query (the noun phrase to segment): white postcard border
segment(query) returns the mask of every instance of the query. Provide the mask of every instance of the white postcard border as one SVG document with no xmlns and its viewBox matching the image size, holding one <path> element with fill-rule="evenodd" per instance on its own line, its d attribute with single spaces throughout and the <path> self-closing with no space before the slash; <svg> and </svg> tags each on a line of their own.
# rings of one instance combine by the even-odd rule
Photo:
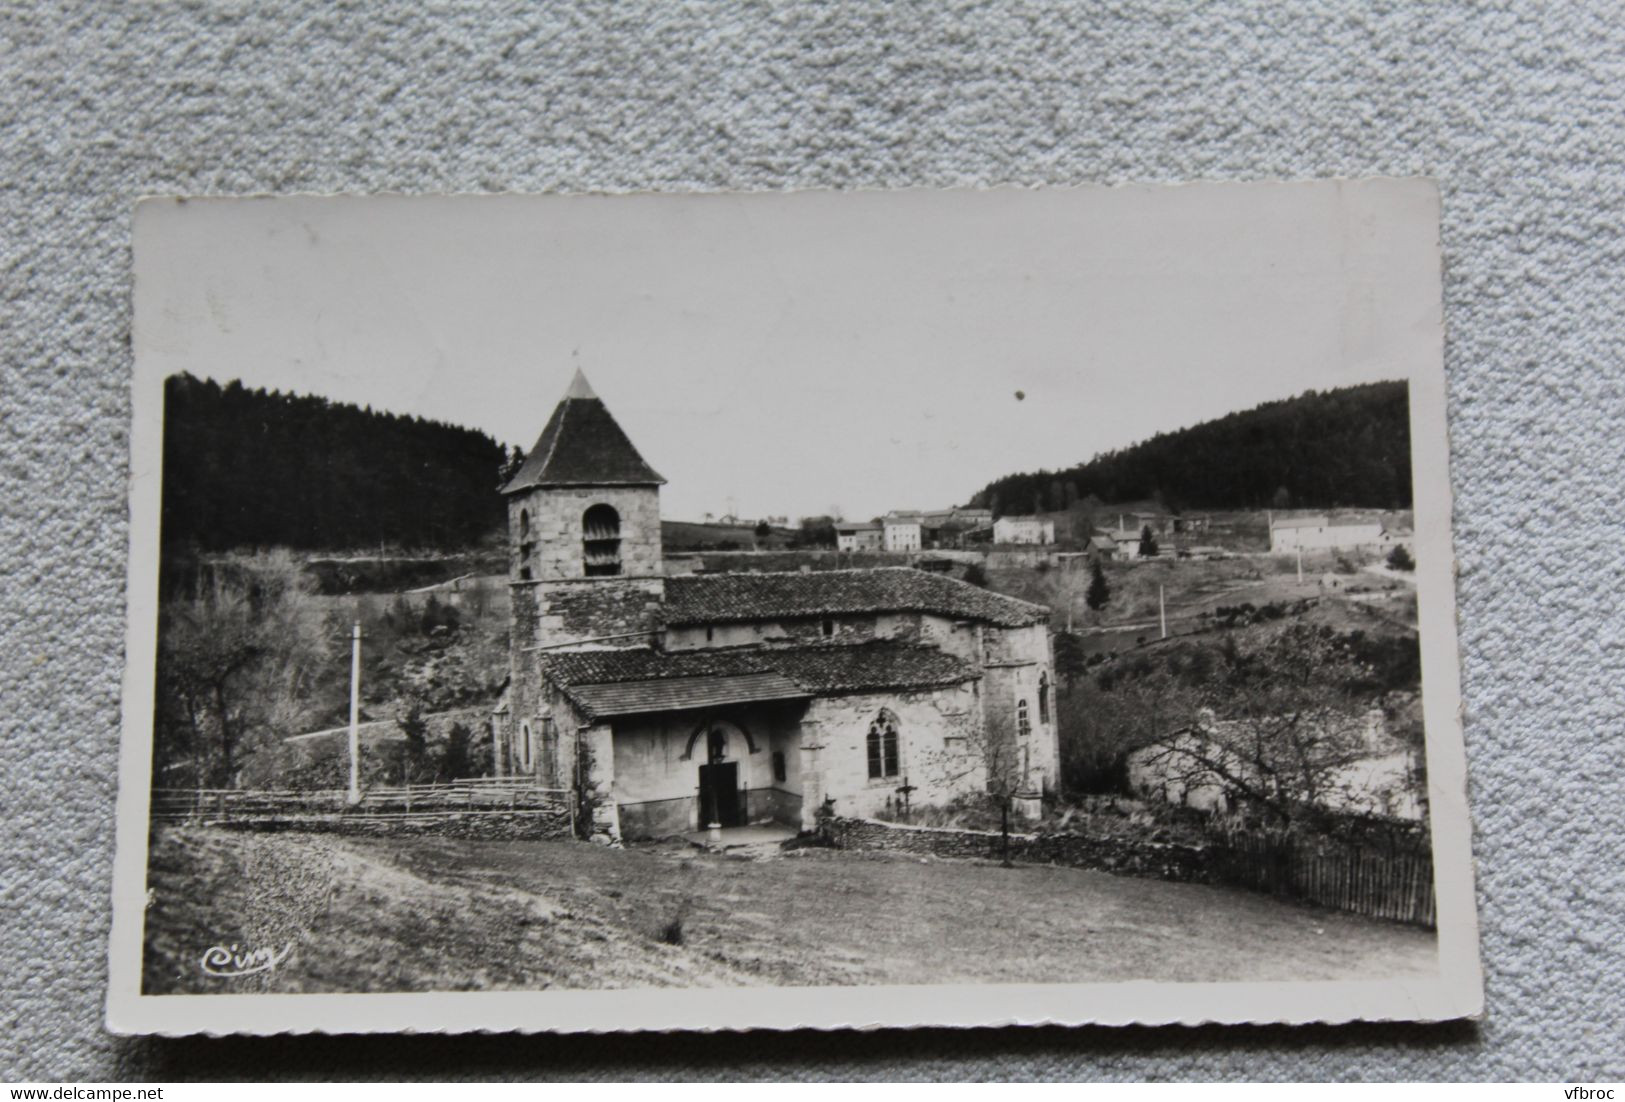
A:
<svg viewBox="0 0 1625 1102">
<path fill-rule="evenodd" d="M 770 988 L 501 991 L 471 993 L 143 995 L 141 984 L 157 624 L 163 380 L 135 363 L 132 393 L 128 607 L 106 1020 L 109 1030 L 132 1035 L 519 1031 L 598 1032 L 654 1030 L 855 1029 L 1032 1025 L 1293 1024 L 1365 1021 L 1439 1021 L 1482 1016 L 1484 1008 L 1473 877 L 1457 641 L 1440 272 L 1435 272 L 1407 376 L 1410 385 L 1417 580 L 1440 972 L 1436 979 L 1270 983 L 1189 983 L 1151 982 Z M 1440 194 L 1431 180 L 1384 180 L 1393 208 L 1438 235 Z M 1329 186 L 1318 181 L 1298 184 L 1212 183 L 1178 185 L 1204 188 Z M 137 213 L 133 255 L 142 256 L 142 219 Z M 136 308 L 133 347 L 140 348 L 141 312 Z M 141 271 L 136 267 L 135 299 L 142 300 Z"/>
</svg>

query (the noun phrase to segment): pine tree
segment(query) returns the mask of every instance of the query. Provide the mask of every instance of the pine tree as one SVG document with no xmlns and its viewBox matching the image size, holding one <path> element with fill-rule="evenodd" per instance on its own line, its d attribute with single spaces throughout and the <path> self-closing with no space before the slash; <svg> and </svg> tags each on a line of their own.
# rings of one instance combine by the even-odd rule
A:
<svg viewBox="0 0 1625 1102">
<path fill-rule="evenodd" d="M 1143 527 L 1139 543 L 1139 553 L 1141 557 L 1155 557 L 1158 553 L 1158 545 L 1150 525 L 1148 524 Z"/>
<path fill-rule="evenodd" d="M 427 764 L 429 727 L 421 700 L 411 697 L 404 713 L 397 717 L 397 722 L 404 739 L 400 752 L 401 783 L 409 785 L 417 782 L 425 773 Z"/>
<path fill-rule="evenodd" d="M 1067 483 L 1075 485 L 1079 499 L 1094 494 L 1106 501 L 1124 502 L 1161 495 L 1167 504 L 1188 508 L 1324 508 L 1353 505 L 1407 509 L 1411 504 L 1408 392 L 1404 381 L 1365 384 L 1272 402 L 1183 429 L 1162 433 L 1133 446 L 1099 454 L 1069 469 L 1007 475 L 990 483 L 974 496 L 978 504 L 991 504 L 999 516 L 1001 503 L 1040 499 L 1059 480 L 1064 498 Z"/>
<path fill-rule="evenodd" d="M 516 476 L 523 465 L 526 456 L 516 444 L 502 463 L 499 471 L 498 488 L 505 486 Z"/>
<path fill-rule="evenodd" d="M 1092 566 L 1092 578 L 1086 594 L 1086 602 L 1089 608 L 1097 612 L 1101 611 L 1107 604 L 1110 596 L 1110 590 L 1102 568 L 1097 559 Z"/>
</svg>

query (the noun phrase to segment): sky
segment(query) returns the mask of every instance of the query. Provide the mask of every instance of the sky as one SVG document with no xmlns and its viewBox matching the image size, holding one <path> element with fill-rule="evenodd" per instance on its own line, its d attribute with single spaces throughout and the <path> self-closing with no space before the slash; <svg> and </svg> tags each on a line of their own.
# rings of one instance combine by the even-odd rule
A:
<svg viewBox="0 0 1625 1102">
<path fill-rule="evenodd" d="M 837 509 L 849 518 L 962 503 L 990 480 L 1017 471 L 1065 467 L 1156 434 L 1306 391 L 1439 371 L 1441 331 L 1436 191 L 1423 180 L 1102 188 L 590 196 L 310 197 L 144 201 L 136 213 L 134 342 L 138 379 L 183 372 L 470 425 L 528 450 L 579 366 L 650 464 L 666 478 L 661 510 L 666 517 L 814 515 Z"/>
</svg>

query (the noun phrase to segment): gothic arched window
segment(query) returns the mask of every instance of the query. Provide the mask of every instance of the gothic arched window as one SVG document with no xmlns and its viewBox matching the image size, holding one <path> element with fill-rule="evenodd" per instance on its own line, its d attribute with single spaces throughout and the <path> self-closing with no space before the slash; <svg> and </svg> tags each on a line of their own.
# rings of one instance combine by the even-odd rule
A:
<svg viewBox="0 0 1625 1102">
<path fill-rule="evenodd" d="M 1047 726 L 1050 722 L 1050 685 L 1046 670 L 1040 674 L 1038 691 L 1039 711 L 1039 720 L 1041 724 Z"/>
<path fill-rule="evenodd" d="M 1030 735 L 1031 727 L 1027 700 L 1020 700 L 1017 704 L 1017 721 L 1018 735 L 1024 739 Z"/>
<path fill-rule="evenodd" d="M 900 771 L 897 718 L 888 710 L 883 709 L 871 724 L 867 736 L 868 775 L 872 779 L 884 779 L 898 776 Z"/>
<path fill-rule="evenodd" d="M 621 574 L 621 531 L 619 514 L 613 507 L 601 503 L 588 508 L 583 516 L 583 553 L 584 571 L 587 576 L 608 576 Z"/>
</svg>

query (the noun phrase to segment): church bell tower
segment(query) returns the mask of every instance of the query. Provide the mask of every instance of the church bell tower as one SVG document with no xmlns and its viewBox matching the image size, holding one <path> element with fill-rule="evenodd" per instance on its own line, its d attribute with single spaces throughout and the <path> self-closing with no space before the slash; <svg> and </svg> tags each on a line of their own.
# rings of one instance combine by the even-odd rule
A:
<svg viewBox="0 0 1625 1102">
<path fill-rule="evenodd" d="M 503 490 L 509 505 L 511 582 L 516 583 L 567 583 L 591 580 L 661 578 L 663 573 L 658 490 L 665 480 L 648 465 L 579 370 L 518 472 Z"/>
<path fill-rule="evenodd" d="M 549 744 L 552 728 L 540 670 L 540 653 L 574 648 L 649 647 L 660 625 L 665 586 L 658 490 L 665 480 L 647 464 L 579 370 L 516 474 L 504 488 L 509 518 L 510 674 L 506 716 L 498 720 L 509 749 L 499 771 L 544 773 L 556 758 Z"/>
</svg>

